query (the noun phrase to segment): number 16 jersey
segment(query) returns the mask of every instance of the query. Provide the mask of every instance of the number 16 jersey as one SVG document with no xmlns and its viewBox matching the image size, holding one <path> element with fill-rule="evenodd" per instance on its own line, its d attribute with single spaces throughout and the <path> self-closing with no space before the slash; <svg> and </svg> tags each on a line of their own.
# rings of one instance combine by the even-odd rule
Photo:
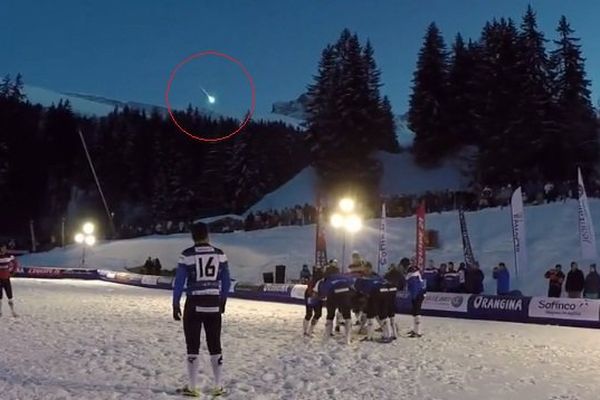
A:
<svg viewBox="0 0 600 400">
<path fill-rule="evenodd" d="M 196 312 L 211 313 L 219 313 L 221 304 L 226 300 L 230 287 L 230 277 L 227 258 L 222 250 L 206 244 L 192 247 L 184 250 L 180 256 L 177 267 L 173 293 L 173 304 L 178 306 L 183 292 L 185 290 L 188 301 L 193 300 Z"/>
</svg>

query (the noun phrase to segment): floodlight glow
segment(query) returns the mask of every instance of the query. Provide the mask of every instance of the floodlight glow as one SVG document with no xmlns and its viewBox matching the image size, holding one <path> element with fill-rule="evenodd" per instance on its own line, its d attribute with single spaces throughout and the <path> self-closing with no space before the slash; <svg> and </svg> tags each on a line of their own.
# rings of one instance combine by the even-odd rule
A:
<svg viewBox="0 0 600 400">
<path fill-rule="evenodd" d="M 338 214 L 333 214 L 331 217 L 330 222 L 333 227 L 337 229 L 342 227 L 343 225 L 344 227 L 344 218 L 342 215 Z"/>
<path fill-rule="evenodd" d="M 351 233 L 355 233 L 359 231 L 362 227 L 362 222 L 361 218 L 357 215 L 352 215 L 348 216 L 345 218 L 344 225 L 347 231 Z"/>
<path fill-rule="evenodd" d="M 81 233 L 77 233 L 74 238 L 76 243 L 80 244 L 83 243 L 85 238 L 83 234 Z"/>
<path fill-rule="evenodd" d="M 83 232 L 87 235 L 91 235 L 94 231 L 95 228 L 93 224 L 89 222 L 88 222 L 83 225 Z"/>
<path fill-rule="evenodd" d="M 208 101 L 210 104 L 214 104 L 216 100 L 215 97 L 209 95 L 208 97 Z"/>
<path fill-rule="evenodd" d="M 348 213 L 353 211 L 355 207 L 355 203 L 353 199 L 349 198 L 344 198 L 340 200 L 339 205 L 340 209 L 344 212 Z"/>
<path fill-rule="evenodd" d="M 92 235 L 90 235 L 85 237 L 85 241 L 86 245 L 91 246 L 93 246 L 94 245 L 96 240 L 94 236 Z"/>
</svg>

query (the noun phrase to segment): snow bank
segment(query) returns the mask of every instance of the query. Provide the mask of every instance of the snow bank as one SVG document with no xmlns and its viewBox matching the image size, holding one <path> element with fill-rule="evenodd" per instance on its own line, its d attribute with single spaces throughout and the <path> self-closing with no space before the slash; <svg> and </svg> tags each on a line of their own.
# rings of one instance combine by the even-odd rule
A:
<svg viewBox="0 0 600 400">
<path fill-rule="evenodd" d="M 491 277 L 492 268 L 500 261 L 505 261 L 511 272 L 512 287 L 520 289 L 527 295 L 545 295 L 547 285 L 542 273 L 557 263 L 562 263 L 566 270 L 570 261 L 580 259 L 577 220 L 577 201 L 571 200 L 564 203 L 557 203 L 526 208 L 525 212 L 528 250 L 530 266 L 522 269 L 518 278 L 514 274 L 514 261 L 509 208 L 494 208 L 466 214 L 472 246 L 486 276 L 485 287 L 487 293 L 495 292 L 495 283 Z M 298 278 L 302 263 L 311 264 L 314 259 L 315 226 L 291 226 L 256 231 L 211 235 L 214 245 L 223 248 L 229 257 L 234 277 L 243 282 L 256 282 L 262 279 L 262 272 L 273 271 L 276 264 L 288 265 L 287 277 Z M 179 252 L 192 244 L 187 233 L 167 236 L 151 236 L 142 238 L 99 243 L 87 252 L 86 266 L 93 268 L 119 269 L 142 265 L 148 256 L 160 258 L 163 268 L 169 269 L 175 266 Z M 463 258 L 458 216 L 455 211 L 438 214 L 427 215 L 426 224 L 428 229 L 438 230 L 442 248 L 428 252 L 427 257 L 439 262 L 459 261 Z M 388 219 L 388 247 L 391 261 L 396 262 L 402 257 L 413 255 L 415 246 L 415 218 Z M 73 245 L 66 248 L 20 257 L 24 265 L 80 266 L 81 247 Z M 348 238 L 346 261 L 348 263 L 350 251 L 355 249 L 376 264 L 379 220 L 369 220 L 363 230 L 353 238 Z M 328 226 L 326 231 L 329 257 L 341 259 L 342 239 L 337 232 Z M 593 219 L 600 222 L 600 199 L 591 199 L 590 205 Z"/>
</svg>

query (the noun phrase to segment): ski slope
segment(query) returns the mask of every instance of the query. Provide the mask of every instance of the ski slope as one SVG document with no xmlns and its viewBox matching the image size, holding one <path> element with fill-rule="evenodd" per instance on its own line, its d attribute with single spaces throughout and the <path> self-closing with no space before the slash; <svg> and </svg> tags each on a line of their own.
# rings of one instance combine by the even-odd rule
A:
<svg viewBox="0 0 600 400">
<path fill-rule="evenodd" d="M 529 265 L 521 270 L 519 278 L 515 275 L 511 224 L 509 208 L 493 208 L 465 214 L 473 249 L 486 276 L 484 283 L 486 293 L 495 293 L 495 283 L 492 278 L 492 268 L 500 261 L 505 262 L 511 272 L 512 289 L 520 289 L 525 295 L 546 295 L 547 283 L 543 277 L 544 271 L 560 262 L 566 271 L 571 260 L 581 261 L 578 234 L 577 200 L 570 200 L 565 203 L 556 203 L 525 208 L 526 233 L 529 259 Z M 298 278 L 303 263 L 310 264 L 314 262 L 315 225 L 281 227 L 265 230 L 211 235 L 212 242 L 227 253 L 234 278 L 246 282 L 261 281 L 263 272 L 273 271 L 276 264 L 288 265 L 287 278 Z M 188 234 L 165 236 L 152 236 L 135 239 L 99 243 L 87 252 L 86 265 L 92 268 L 105 268 L 120 269 L 142 265 L 148 256 L 160 258 L 164 269 L 175 268 L 179 252 L 192 244 Z M 427 252 L 427 259 L 433 259 L 437 263 L 450 261 L 459 262 L 463 259 L 462 246 L 457 212 L 447 212 L 439 214 L 427 214 L 425 227 L 439 231 L 441 248 Z M 388 219 L 388 252 L 390 262 L 396 263 L 403 257 L 411 257 L 415 251 L 415 217 Z M 355 249 L 375 265 L 377 261 L 379 219 L 366 221 L 362 231 L 347 240 L 346 264 L 350 261 L 350 252 Z M 20 261 L 25 265 L 78 266 L 81 260 L 81 246 L 72 245 L 66 248 L 23 256 Z M 329 258 L 338 258 L 341 262 L 342 234 L 327 226 L 326 233 Z M 593 219 L 600 222 L 600 199 L 590 199 L 590 206 Z M 584 273 L 589 271 L 585 263 Z"/>
<path fill-rule="evenodd" d="M 517 399 L 554 400 L 596 400 L 600 389 L 596 365 L 600 355 L 596 330 L 447 319 L 424 318 L 424 336 L 420 339 L 401 338 L 392 344 L 354 343 L 349 348 L 333 339 L 327 347 L 321 343 L 322 321 L 317 327 L 318 338 L 306 340 L 300 335 L 304 307 L 229 299 L 224 320 L 224 382 L 229 390 L 228 400 L 376 399 L 437 400 L 494 400 Z M 96 282 L 13 279 L 20 318 L 1 317 L 0 397 L 4 400 L 72 400 L 91 399 L 156 400 L 177 398 L 166 393 L 185 383 L 185 350 L 181 323 L 171 320 L 170 292 Z M 204 391 L 210 387 L 211 378 L 207 352 L 203 341 L 199 385 Z M 402 316 L 398 318 L 403 331 L 410 328 L 410 318 Z"/>
</svg>

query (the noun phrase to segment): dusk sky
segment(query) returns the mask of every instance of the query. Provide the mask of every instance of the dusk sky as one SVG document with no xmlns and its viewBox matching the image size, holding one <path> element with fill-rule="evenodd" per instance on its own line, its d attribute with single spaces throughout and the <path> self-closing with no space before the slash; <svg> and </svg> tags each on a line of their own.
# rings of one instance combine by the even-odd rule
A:
<svg viewBox="0 0 600 400">
<path fill-rule="evenodd" d="M 258 112 L 267 112 L 274 101 L 294 99 L 305 90 L 316 70 L 321 51 L 326 44 L 336 40 L 345 26 L 358 33 L 363 43 L 368 37 L 373 43 L 378 64 L 382 71 L 383 92 L 390 97 L 396 113 L 406 112 L 416 58 L 427 25 L 435 20 L 449 43 L 458 31 L 466 37 L 477 38 L 485 22 L 495 17 L 513 17 L 518 23 L 529 2 L 537 12 L 539 24 L 548 39 L 554 39 L 556 26 L 561 14 L 565 14 L 581 40 L 588 76 L 592 80 L 594 105 L 598 104 L 600 71 L 600 2 L 596 0 L 537 0 L 460 0 L 394 1 L 338 0 L 334 1 L 300 0 L 221 1 L 97 0 L 1 0 L 0 5 L 0 74 L 22 72 L 27 84 L 62 91 L 89 93 L 122 100 L 131 100 L 163 105 L 166 82 L 173 67 L 190 54 L 209 49 L 227 53 L 239 59 L 254 77 Z M 206 107 L 206 98 L 200 86 L 218 98 L 214 108 L 219 113 L 240 114 L 249 107 L 249 89 L 241 70 L 216 58 L 188 63 L 176 79 L 172 101 L 180 107 L 188 103 Z"/>
</svg>

